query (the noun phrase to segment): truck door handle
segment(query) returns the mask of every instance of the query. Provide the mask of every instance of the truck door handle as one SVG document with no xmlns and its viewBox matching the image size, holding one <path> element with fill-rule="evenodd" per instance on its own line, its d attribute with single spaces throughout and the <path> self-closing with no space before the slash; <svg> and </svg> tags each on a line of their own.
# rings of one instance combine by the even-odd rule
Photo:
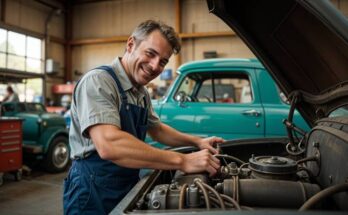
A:
<svg viewBox="0 0 348 215">
<path fill-rule="evenodd" d="M 247 110 L 242 112 L 243 115 L 252 116 L 253 116 L 257 117 L 261 115 L 261 112 L 254 109 L 250 110 Z"/>
</svg>

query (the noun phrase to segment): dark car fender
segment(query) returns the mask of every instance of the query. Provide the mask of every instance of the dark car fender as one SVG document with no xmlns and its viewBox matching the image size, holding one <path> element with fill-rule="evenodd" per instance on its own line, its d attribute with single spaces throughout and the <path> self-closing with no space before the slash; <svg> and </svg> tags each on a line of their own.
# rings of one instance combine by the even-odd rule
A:
<svg viewBox="0 0 348 215">
<path fill-rule="evenodd" d="M 50 145 L 55 138 L 59 136 L 63 136 L 68 138 L 69 134 L 68 135 L 68 130 L 65 128 L 61 128 L 57 129 L 56 127 L 51 127 L 53 128 L 48 128 L 41 136 L 39 142 L 39 144 L 43 146 L 43 153 L 46 154 L 48 150 Z"/>
</svg>

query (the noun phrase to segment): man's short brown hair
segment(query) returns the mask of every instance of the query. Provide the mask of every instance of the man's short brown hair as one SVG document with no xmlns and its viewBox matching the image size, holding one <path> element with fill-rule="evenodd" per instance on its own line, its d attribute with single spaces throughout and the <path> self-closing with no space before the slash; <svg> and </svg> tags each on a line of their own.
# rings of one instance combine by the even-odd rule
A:
<svg viewBox="0 0 348 215">
<path fill-rule="evenodd" d="M 139 24 L 133 32 L 131 36 L 133 37 L 136 43 L 136 45 L 140 44 L 143 40 L 145 40 L 150 33 L 156 30 L 158 30 L 167 40 L 171 46 L 174 54 L 178 54 L 180 52 L 181 48 L 181 43 L 180 39 L 178 35 L 173 28 L 160 21 L 148 20 Z"/>
</svg>

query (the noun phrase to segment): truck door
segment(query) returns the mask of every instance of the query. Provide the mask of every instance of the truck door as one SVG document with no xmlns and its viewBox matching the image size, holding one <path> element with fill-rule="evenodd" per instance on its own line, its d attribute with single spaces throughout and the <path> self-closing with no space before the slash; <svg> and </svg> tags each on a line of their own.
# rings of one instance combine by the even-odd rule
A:
<svg viewBox="0 0 348 215">
<path fill-rule="evenodd" d="M 255 81 L 254 69 L 235 69 L 237 70 L 219 71 L 213 71 L 203 79 L 200 86 L 195 93 L 195 101 L 192 105 L 192 109 L 194 109 L 195 119 L 195 124 L 197 124 L 199 133 L 203 136 L 209 136 L 213 135 L 220 136 L 226 139 L 249 138 L 260 137 L 264 137 L 264 114 L 262 104 L 261 106 L 259 95 Z"/>
<path fill-rule="evenodd" d="M 226 139 L 247 138 L 260 137 L 264 137 L 264 114 L 262 106 L 260 103 L 259 95 L 255 81 L 254 69 L 246 69 L 242 70 L 238 69 L 233 70 L 224 68 L 217 71 L 215 67 L 213 71 L 209 69 L 194 71 L 190 71 L 190 73 L 185 73 L 178 83 L 174 93 L 163 104 L 161 111 L 161 120 L 173 127 L 181 131 L 204 137 L 214 135 L 222 137 Z"/>
</svg>

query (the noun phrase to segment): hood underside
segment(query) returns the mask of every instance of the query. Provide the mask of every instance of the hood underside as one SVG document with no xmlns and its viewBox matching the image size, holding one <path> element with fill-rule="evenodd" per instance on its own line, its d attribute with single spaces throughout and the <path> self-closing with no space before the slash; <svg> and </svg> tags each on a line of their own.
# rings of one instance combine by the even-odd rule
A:
<svg viewBox="0 0 348 215">
<path fill-rule="evenodd" d="M 296 95 L 298 102 L 297 108 L 306 120 L 311 124 L 316 120 L 328 115 L 334 109 L 348 103 L 348 21 L 328 0 L 219 0 L 208 0 L 208 6 L 210 11 L 219 17 L 235 31 L 238 35 L 248 46 L 269 71 L 283 92 L 291 99 Z"/>
</svg>

